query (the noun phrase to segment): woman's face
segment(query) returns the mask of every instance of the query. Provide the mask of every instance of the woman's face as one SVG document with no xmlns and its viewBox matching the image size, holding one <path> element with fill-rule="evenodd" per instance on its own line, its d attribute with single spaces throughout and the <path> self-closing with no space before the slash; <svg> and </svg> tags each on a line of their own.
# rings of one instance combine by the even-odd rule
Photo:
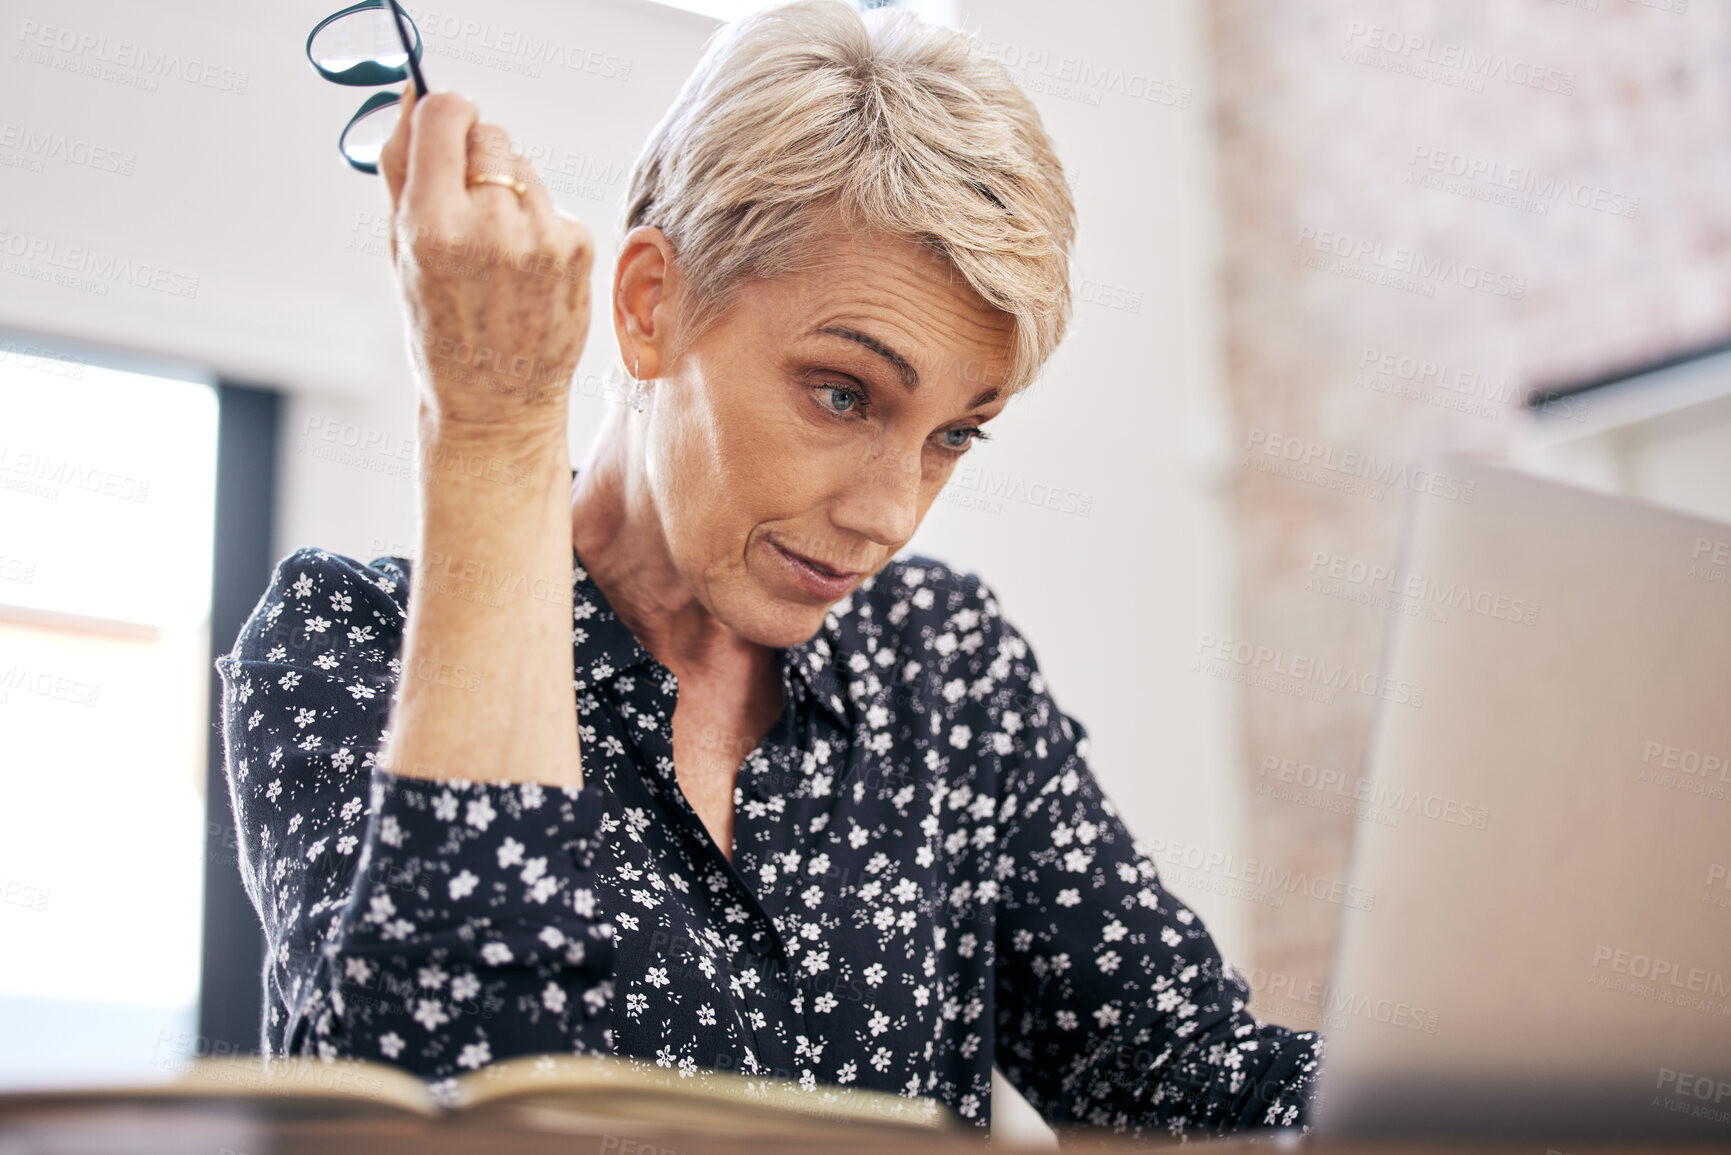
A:
<svg viewBox="0 0 1731 1155">
<path fill-rule="evenodd" d="M 715 617 L 752 642 L 776 647 L 802 643 L 818 631 L 826 611 L 907 543 L 984 422 L 1001 411 L 1014 325 L 922 247 L 899 239 L 838 237 L 822 266 L 800 274 L 740 285 L 728 313 L 670 364 L 661 363 L 673 298 L 656 303 L 655 256 L 626 242 L 616 299 L 653 311 L 655 337 L 636 339 L 644 377 L 652 377 L 649 409 L 627 419 L 644 422 L 645 481 L 674 566 L 698 601 Z"/>
</svg>

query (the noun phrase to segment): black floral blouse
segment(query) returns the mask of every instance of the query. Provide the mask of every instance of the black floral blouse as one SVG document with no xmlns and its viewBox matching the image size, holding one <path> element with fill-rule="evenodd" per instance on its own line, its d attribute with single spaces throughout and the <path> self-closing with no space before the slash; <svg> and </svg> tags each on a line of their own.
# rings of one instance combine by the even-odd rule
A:
<svg viewBox="0 0 1731 1155">
<path fill-rule="evenodd" d="M 980 1127 L 988 1124 L 994 1062 L 1051 1124 L 1182 1135 L 1303 1124 L 1323 1040 L 1253 1018 L 1247 984 L 1222 959 L 1201 921 L 1164 887 L 1087 766 L 1087 732 L 1055 706 L 1029 646 L 979 579 L 926 558 L 896 559 L 832 608 L 816 637 L 780 652 L 785 713 L 744 760 L 736 780 L 734 860 L 723 857 L 675 780 L 671 735 L 677 680 L 630 634 L 577 558 L 572 642 L 585 786 L 581 791 L 499 781 L 437 782 L 394 776 L 376 766 L 393 695 L 412 577 L 408 559 L 356 560 L 306 548 L 283 560 L 231 653 L 221 658 L 228 777 L 244 852 L 240 869 L 267 936 L 265 1052 L 389 1061 L 434 1084 L 506 1056 L 544 1052 L 615 1053 L 687 1072 L 712 1068 L 934 1097 Z"/>
</svg>

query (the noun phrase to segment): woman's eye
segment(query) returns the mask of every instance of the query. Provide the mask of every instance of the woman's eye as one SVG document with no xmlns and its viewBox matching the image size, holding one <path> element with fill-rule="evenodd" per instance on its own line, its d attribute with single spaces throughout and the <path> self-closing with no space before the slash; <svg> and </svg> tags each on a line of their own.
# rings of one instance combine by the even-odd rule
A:
<svg viewBox="0 0 1731 1155">
<path fill-rule="evenodd" d="M 963 427 L 944 431 L 942 435 L 945 447 L 954 450 L 963 450 L 969 447 L 976 438 L 984 436 L 983 432 L 976 427 Z"/>
<path fill-rule="evenodd" d="M 841 386 L 826 385 L 819 388 L 820 403 L 828 410 L 839 415 L 852 412 L 859 408 L 859 396 L 855 391 Z"/>
</svg>

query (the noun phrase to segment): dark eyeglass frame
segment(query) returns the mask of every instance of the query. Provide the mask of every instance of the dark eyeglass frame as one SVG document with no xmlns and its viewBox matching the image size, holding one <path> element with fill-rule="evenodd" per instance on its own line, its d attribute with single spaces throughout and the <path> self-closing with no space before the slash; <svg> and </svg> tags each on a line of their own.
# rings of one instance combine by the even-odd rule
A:
<svg viewBox="0 0 1731 1155">
<path fill-rule="evenodd" d="M 396 0 L 363 0 L 320 21 L 308 36 L 306 47 L 308 60 L 320 75 L 331 82 L 347 86 L 372 86 L 398 84 L 407 79 L 412 79 L 417 99 L 427 94 L 428 90 L 419 62 L 423 46 L 419 30 Z M 317 36 L 331 24 L 359 13 L 378 9 L 389 9 L 406 59 L 406 66 L 388 65 L 376 60 L 362 60 L 339 71 L 327 68 L 314 56 L 313 45 Z M 339 136 L 338 147 L 346 162 L 354 169 L 369 174 L 377 174 L 377 164 L 355 159 L 344 146 L 348 133 L 358 122 L 383 108 L 401 102 L 398 92 L 386 91 L 371 95 L 350 119 Z"/>
</svg>

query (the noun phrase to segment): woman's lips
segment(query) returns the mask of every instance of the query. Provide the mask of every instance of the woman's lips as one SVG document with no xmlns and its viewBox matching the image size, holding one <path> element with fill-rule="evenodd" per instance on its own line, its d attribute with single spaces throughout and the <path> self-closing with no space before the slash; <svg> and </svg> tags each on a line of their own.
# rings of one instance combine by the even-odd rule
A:
<svg viewBox="0 0 1731 1155">
<path fill-rule="evenodd" d="M 815 596 L 831 602 L 843 596 L 850 590 L 861 575 L 857 572 L 833 570 L 812 559 L 789 550 L 772 541 L 771 543 L 787 572 L 800 587 Z"/>
</svg>

